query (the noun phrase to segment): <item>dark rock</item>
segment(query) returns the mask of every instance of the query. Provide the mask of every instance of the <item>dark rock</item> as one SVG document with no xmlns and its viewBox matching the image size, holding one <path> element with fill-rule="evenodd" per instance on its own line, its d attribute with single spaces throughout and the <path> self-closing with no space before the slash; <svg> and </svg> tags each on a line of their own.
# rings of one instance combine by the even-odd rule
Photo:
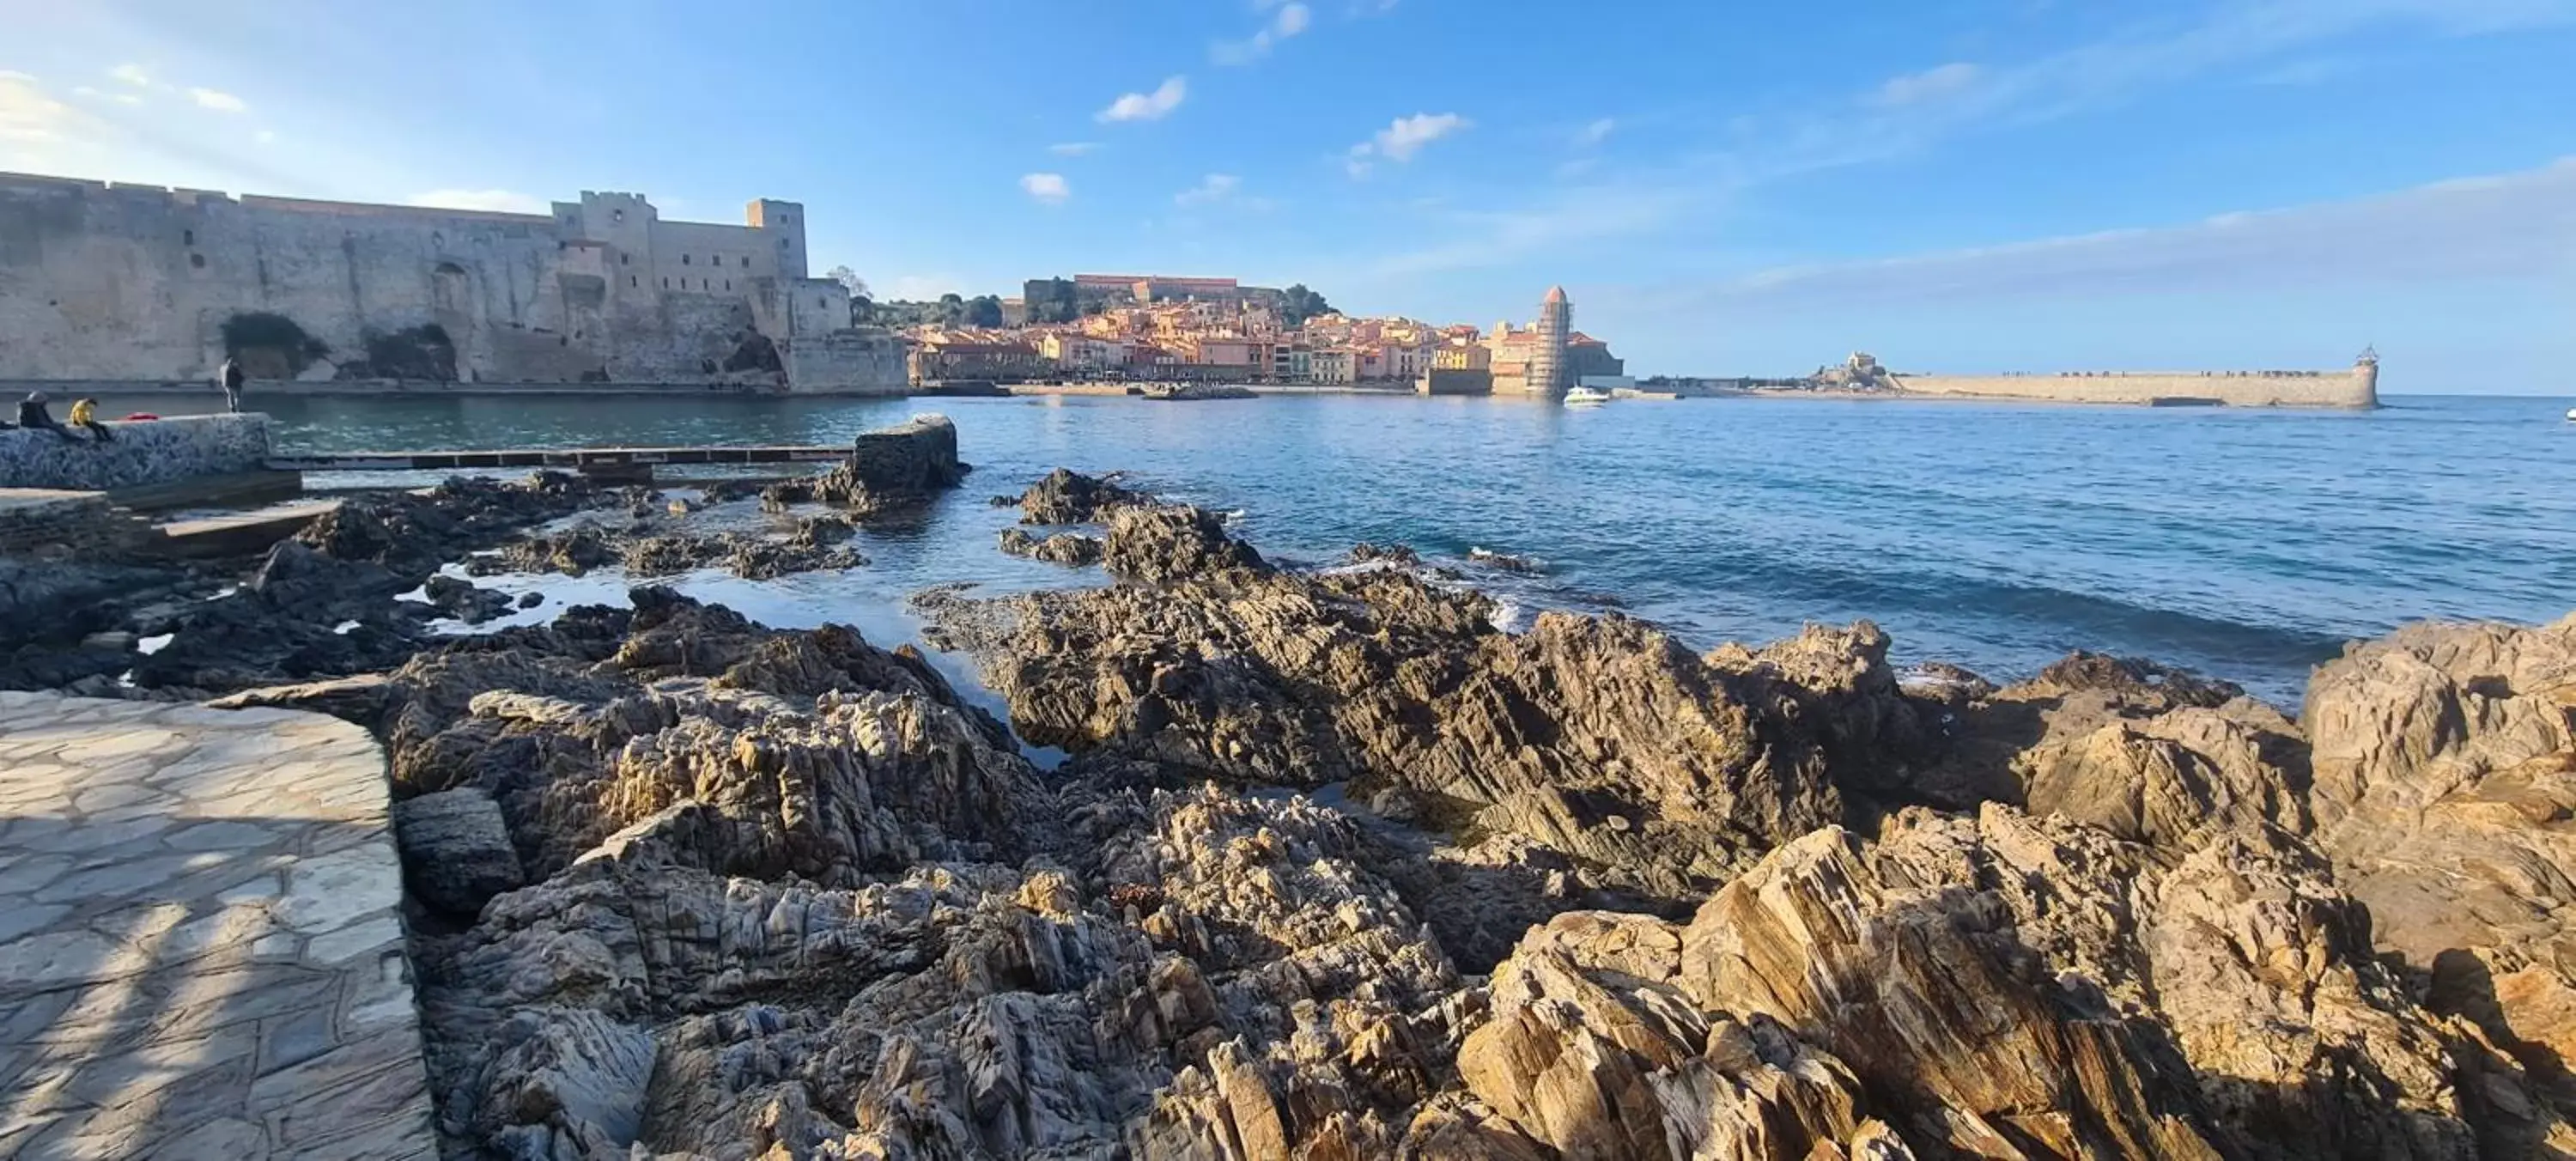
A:
<svg viewBox="0 0 2576 1161">
<path fill-rule="evenodd" d="M 392 815 L 409 885 L 416 896 L 437 909 L 464 916 L 475 915 L 492 896 L 524 886 L 523 874 L 499 807 L 489 793 L 470 787 L 416 796 L 394 804 Z"/>
<path fill-rule="evenodd" d="M 2244 695 L 2243 689 L 2235 684 L 2202 677 L 2190 671 L 2149 661 L 2078 651 L 2044 668 L 2034 681 L 2068 690 L 2100 690 L 2141 702 L 2160 703 L 2167 709 L 2193 705 L 2212 709 Z"/>
<path fill-rule="evenodd" d="M 1496 552 L 1479 547 L 1470 549 L 1469 560 L 1500 571 L 1517 575 L 1541 575 L 1546 571 L 1544 563 L 1532 557 Z"/>
<path fill-rule="evenodd" d="M 505 614 L 512 608 L 512 601 L 506 594 L 477 587 L 469 582 L 444 575 L 434 575 L 425 582 L 424 594 L 431 604 L 459 620 L 469 624 L 477 624 Z"/>
<path fill-rule="evenodd" d="M 1364 542 L 1354 546 L 1347 555 L 1346 562 L 1352 564 L 1383 563 L 1410 567 L 1419 565 L 1421 560 L 1417 552 L 1409 546 L 1398 544 L 1383 546 Z"/>
<path fill-rule="evenodd" d="M 999 546 L 1006 554 L 1071 566 L 1078 566 L 1096 563 L 1102 558 L 1103 544 L 1099 538 L 1070 533 L 1058 533 L 1040 540 L 1017 528 L 1009 528 L 999 533 Z"/>
<path fill-rule="evenodd" d="M 1059 467 L 1031 487 L 1015 501 L 1021 509 L 1023 524 L 1053 525 L 1103 522 L 1109 510 L 1120 506 L 1151 503 L 1151 496 L 1119 485 L 1120 472 L 1094 478 Z M 1010 502 L 996 497 L 997 506 Z"/>
<path fill-rule="evenodd" d="M 1254 574 L 1269 573 L 1269 567 L 1252 547 L 1226 532 L 1221 516 L 1195 507 L 1122 505 L 1108 510 L 1108 532 L 1100 558 L 1107 569 L 1122 580 L 1157 583 L 1238 570 Z"/>
<path fill-rule="evenodd" d="M 571 527 L 554 533 L 534 535 L 505 545 L 497 556 L 488 559 L 500 566 L 494 570 L 537 573 L 554 572 L 575 576 L 618 562 L 621 553 L 610 542 L 607 532 L 594 522 L 586 519 Z"/>
<path fill-rule="evenodd" d="M 424 493 L 402 492 L 352 497 L 299 532 L 295 540 L 335 560 L 383 564 L 393 572 L 420 575 L 528 525 L 565 516 L 609 497 L 579 476 L 541 471 L 520 482 L 505 483 L 476 477 L 454 477 Z"/>
<path fill-rule="evenodd" d="M 846 542 L 855 535 L 855 529 L 848 520 L 833 515 L 819 515 L 801 519 L 791 539 L 799 547 L 811 549 L 831 546 Z"/>
</svg>

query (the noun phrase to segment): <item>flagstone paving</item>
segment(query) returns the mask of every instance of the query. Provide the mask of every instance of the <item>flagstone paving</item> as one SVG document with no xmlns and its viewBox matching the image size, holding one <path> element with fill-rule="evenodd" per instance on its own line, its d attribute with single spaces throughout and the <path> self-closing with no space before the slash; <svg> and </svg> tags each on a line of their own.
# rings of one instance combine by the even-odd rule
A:
<svg viewBox="0 0 2576 1161">
<path fill-rule="evenodd" d="M 179 1158 L 211 1157 L 426 1158 L 436 1153 L 402 920 L 400 866 L 390 830 L 383 754 L 363 729 L 322 715 L 0 692 L 0 1157 Z"/>
</svg>

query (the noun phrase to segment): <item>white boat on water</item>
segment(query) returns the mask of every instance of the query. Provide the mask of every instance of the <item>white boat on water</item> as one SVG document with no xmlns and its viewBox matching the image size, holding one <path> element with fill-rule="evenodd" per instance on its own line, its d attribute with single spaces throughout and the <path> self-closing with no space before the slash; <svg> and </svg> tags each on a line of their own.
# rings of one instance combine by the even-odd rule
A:
<svg viewBox="0 0 2576 1161">
<path fill-rule="evenodd" d="M 2571 408 L 2566 414 L 2566 419 L 2570 422 L 2576 422 L 2576 408 Z"/>
<path fill-rule="evenodd" d="M 1609 402 L 1613 397 L 1610 392 L 1595 388 L 1578 386 L 1568 390 L 1563 400 L 1565 406 L 1584 406 L 1597 405 Z"/>
</svg>

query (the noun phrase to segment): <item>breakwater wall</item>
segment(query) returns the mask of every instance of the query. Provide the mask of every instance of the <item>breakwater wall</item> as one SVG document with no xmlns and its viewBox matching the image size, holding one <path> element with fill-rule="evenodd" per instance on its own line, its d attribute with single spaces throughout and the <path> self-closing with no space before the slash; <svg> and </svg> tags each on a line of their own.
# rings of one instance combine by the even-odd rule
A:
<svg viewBox="0 0 2576 1161">
<path fill-rule="evenodd" d="M 87 432 L 74 429 L 75 439 L 67 440 L 50 431 L 13 429 L 0 431 L 0 487 L 94 491 L 163 483 L 186 478 L 260 470 L 271 451 L 269 418 L 259 414 L 178 417 L 149 421 L 107 423 L 115 438 L 110 442 L 95 442 Z"/>
<path fill-rule="evenodd" d="M 2323 372 L 2088 373 L 1980 376 L 1896 376 L 1893 381 L 1900 390 L 1911 394 L 2107 404 L 2209 403 L 2243 407 L 2294 407 L 2367 409 L 2376 407 L 2377 366 L 2366 364 L 2345 371 Z"/>
</svg>

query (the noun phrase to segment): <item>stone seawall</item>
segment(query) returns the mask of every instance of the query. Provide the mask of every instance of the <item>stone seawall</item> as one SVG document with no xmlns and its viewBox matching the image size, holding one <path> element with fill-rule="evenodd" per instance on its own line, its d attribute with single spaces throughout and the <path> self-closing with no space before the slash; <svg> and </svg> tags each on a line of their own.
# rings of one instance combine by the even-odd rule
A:
<svg viewBox="0 0 2576 1161">
<path fill-rule="evenodd" d="M 0 488 L 40 488 L 78 490 L 104 490 L 162 483 L 194 477 L 260 470 L 271 451 L 269 418 L 259 414 L 178 417 L 151 421 L 106 423 L 116 436 L 111 443 L 95 443 L 87 433 L 75 429 L 76 441 L 67 441 L 48 431 L 0 430 Z"/>
<path fill-rule="evenodd" d="M 28 489 L 0 490 L 0 559 L 19 558 L 41 560 L 120 560 L 138 554 L 156 538 L 150 523 L 116 508 L 99 492 Z M 10 576 L 0 572 L 0 589 L 14 589 Z M 15 603 L 9 599 L 0 599 L 0 608 Z"/>
<path fill-rule="evenodd" d="M 2376 407 L 2376 368 L 2365 366 L 2346 371 L 2318 373 L 2128 373 L 1982 376 L 1901 376 L 1895 381 L 1903 391 L 1915 394 L 2109 404 L 2145 405 L 2158 403 L 2208 402 L 2241 407 L 2299 407 L 2365 409 Z"/>
</svg>

